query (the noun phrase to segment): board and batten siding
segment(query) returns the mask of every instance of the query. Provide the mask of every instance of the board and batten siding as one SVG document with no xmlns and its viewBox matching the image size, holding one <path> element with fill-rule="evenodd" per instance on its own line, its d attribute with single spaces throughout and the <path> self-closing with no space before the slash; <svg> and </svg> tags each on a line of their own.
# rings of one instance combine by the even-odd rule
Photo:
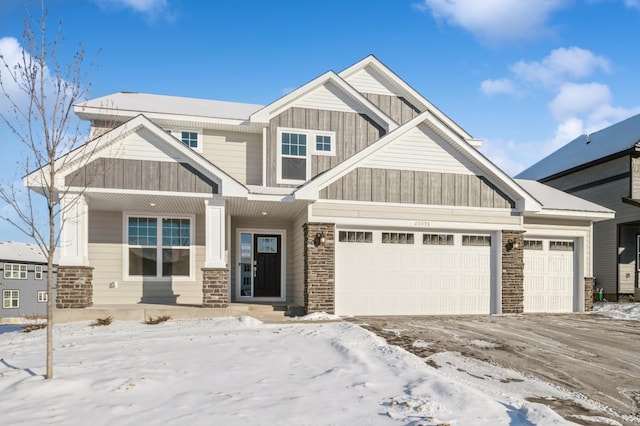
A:
<svg viewBox="0 0 640 426">
<path fill-rule="evenodd" d="M 213 130 L 204 130 L 203 137 L 203 150 L 202 155 L 209 161 L 238 181 L 243 184 L 254 185 L 262 185 L 262 134 L 231 132 L 225 132 Z"/>
<path fill-rule="evenodd" d="M 331 156 L 325 155 L 309 155 L 307 161 L 311 162 L 311 178 L 337 165 L 378 140 L 385 134 L 384 129 L 371 120 L 368 116 L 353 112 L 321 110 L 315 109 L 292 107 L 270 120 L 267 141 L 266 159 L 267 175 L 267 186 L 293 187 L 297 185 L 277 184 L 277 156 L 280 148 L 278 138 L 278 128 L 287 128 L 309 130 L 330 131 L 335 132 L 335 155 Z"/>
<path fill-rule="evenodd" d="M 362 167 L 356 169 L 320 190 L 320 199 L 359 201 L 364 201 L 426 205 L 474 207 L 485 208 L 513 208 L 516 204 L 482 176 L 433 172 L 367 168 Z"/>
<path fill-rule="evenodd" d="M 93 301 L 95 305 L 106 304 L 130 304 L 139 303 L 143 297 L 154 297 L 154 288 L 158 290 L 155 296 L 164 298 L 168 286 L 173 294 L 177 295 L 177 303 L 192 304 L 202 304 L 202 275 L 201 268 L 204 262 L 205 253 L 204 240 L 204 216 L 200 215 L 196 216 L 196 242 L 194 251 L 195 257 L 195 275 L 193 281 L 172 281 L 174 282 L 143 280 L 123 280 L 124 273 L 123 246 L 123 217 L 122 212 L 110 211 L 98 211 L 90 210 L 89 215 L 89 258 L 90 264 L 93 268 Z M 111 282 L 118 284 L 114 287 L 109 286 Z"/>
<path fill-rule="evenodd" d="M 384 112 L 388 116 L 397 123 L 401 125 L 411 120 L 421 113 L 421 111 L 404 98 L 399 96 L 370 93 L 362 93 L 365 97 Z"/>
<path fill-rule="evenodd" d="M 635 200 L 640 200 L 640 157 L 630 157 L 631 177 L 631 197 Z"/>
<path fill-rule="evenodd" d="M 123 189 L 217 194 L 219 189 L 217 184 L 188 164 L 174 162 L 110 158 L 98 158 L 74 172 L 65 177 L 65 184 L 69 186 Z"/>
</svg>

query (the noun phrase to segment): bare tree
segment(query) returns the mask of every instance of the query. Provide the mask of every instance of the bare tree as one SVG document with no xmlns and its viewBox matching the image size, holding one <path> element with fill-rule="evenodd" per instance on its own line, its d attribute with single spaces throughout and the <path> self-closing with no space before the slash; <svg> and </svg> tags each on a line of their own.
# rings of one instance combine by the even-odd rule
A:
<svg viewBox="0 0 640 426">
<path fill-rule="evenodd" d="M 41 0 L 41 15 L 35 18 L 25 6 L 24 29 L 21 52 L 15 59 L 0 55 L 0 91 L 6 100 L 6 108 L 0 108 L 0 118 L 25 150 L 22 172 L 30 178 L 29 186 L 42 196 L 26 189 L 20 181 L 0 186 L 0 200 L 6 202 L 12 212 L 2 217 L 18 229 L 37 244 L 47 259 L 47 337 L 46 378 L 51 379 L 53 375 L 53 281 L 54 256 L 64 222 L 63 209 L 72 208 L 74 198 L 56 183 L 68 163 L 86 155 L 88 133 L 82 129 L 80 121 L 74 113 L 74 105 L 86 99 L 90 86 L 87 82 L 87 70 L 92 68 L 92 64 L 85 65 L 85 52 L 81 45 L 67 61 L 61 60 L 62 22 L 59 22 L 56 31 L 48 31 L 48 14 L 45 4 L 45 0 Z M 60 204 L 60 200 L 69 194 L 72 202 Z M 75 201 L 80 196 L 75 192 Z"/>
</svg>

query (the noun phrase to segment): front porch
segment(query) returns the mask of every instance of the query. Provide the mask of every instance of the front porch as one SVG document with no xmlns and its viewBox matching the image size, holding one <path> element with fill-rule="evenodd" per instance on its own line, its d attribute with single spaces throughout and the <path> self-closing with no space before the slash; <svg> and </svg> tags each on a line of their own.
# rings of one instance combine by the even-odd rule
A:
<svg viewBox="0 0 640 426">
<path fill-rule="evenodd" d="M 143 322 L 152 318 L 168 316 L 173 320 L 188 319 L 208 319 L 220 317 L 227 317 L 250 316 L 264 322 L 270 323 L 287 321 L 304 314 L 304 307 L 285 303 L 231 303 L 225 308 L 206 308 L 195 305 L 168 305 L 139 303 L 134 305 L 106 304 L 74 309 L 54 309 L 54 323 L 63 323 L 81 321 L 92 321 L 109 317 L 119 321 L 138 321 Z"/>
</svg>

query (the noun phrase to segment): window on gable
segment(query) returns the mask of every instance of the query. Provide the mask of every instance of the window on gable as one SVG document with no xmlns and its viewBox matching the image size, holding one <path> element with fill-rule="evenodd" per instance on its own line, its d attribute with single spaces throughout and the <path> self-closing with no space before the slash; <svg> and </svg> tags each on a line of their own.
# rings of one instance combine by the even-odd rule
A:
<svg viewBox="0 0 640 426">
<path fill-rule="evenodd" d="M 3 308 L 8 309 L 15 308 L 19 308 L 19 290 L 3 290 Z"/>
<path fill-rule="evenodd" d="M 4 279 L 27 279 L 27 264 L 20 264 L 4 263 Z"/>
<path fill-rule="evenodd" d="M 317 134 L 315 137 L 316 141 L 315 146 L 315 150 L 318 154 L 322 153 L 326 153 L 328 154 L 333 152 L 332 136 L 326 135 Z"/>
<path fill-rule="evenodd" d="M 181 134 L 181 141 L 186 145 L 192 148 L 197 148 L 199 147 L 198 142 L 198 134 L 197 132 L 187 131 L 182 131 Z"/>
<path fill-rule="evenodd" d="M 303 181 L 307 179 L 307 135 L 301 133 L 281 132 L 282 175 L 282 179 L 289 180 Z"/>
<path fill-rule="evenodd" d="M 173 277 L 189 277 L 192 255 L 191 242 L 191 219 L 183 218 L 137 217 L 128 217 L 128 271 L 130 276 L 166 278 Z"/>
</svg>

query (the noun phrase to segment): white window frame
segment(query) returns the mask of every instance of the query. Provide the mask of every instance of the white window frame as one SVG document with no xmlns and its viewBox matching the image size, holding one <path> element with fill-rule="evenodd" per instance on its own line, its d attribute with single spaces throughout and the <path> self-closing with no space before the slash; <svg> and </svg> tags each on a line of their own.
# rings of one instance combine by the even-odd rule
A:
<svg viewBox="0 0 640 426">
<path fill-rule="evenodd" d="M 43 278 L 43 266 L 41 265 L 34 265 L 34 279 L 38 280 L 42 280 Z"/>
<path fill-rule="evenodd" d="M 45 290 L 41 290 L 37 291 L 37 302 L 40 303 L 44 303 L 48 302 L 48 292 Z"/>
<path fill-rule="evenodd" d="M 18 309 L 20 306 L 20 290 L 3 290 L 2 295 L 2 301 L 3 299 L 2 305 L 3 309 Z M 15 302 L 15 306 L 13 306 L 13 302 Z"/>
<path fill-rule="evenodd" d="M 277 149 L 277 173 L 276 182 L 283 184 L 298 184 L 306 182 L 310 179 L 311 169 L 311 159 L 313 155 L 331 156 L 335 156 L 336 146 L 336 141 L 335 132 L 331 131 L 326 131 L 294 128 L 278 127 L 277 132 L 276 151 Z M 292 133 L 305 135 L 307 140 L 306 153 L 306 157 L 298 156 L 292 156 L 284 155 L 284 158 L 304 158 L 306 163 L 305 180 L 287 179 L 282 178 L 282 161 L 283 157 L 282 150 L 282 133 Z M 331 139 L 331 151 L 320 151 L 316 150 L 316 135 L 321 136 L 329 136 Z"/>
<path fill-rule="evenodd" d="M 4 279 L 13 279 L 26 280 L 28 277 L 28 269 L 26 264 L 10 263 L 4 263 Z"/>
<path fill-rule="evenodd" d="M 141 281 L 145 280 L 158 281 L 193 281 L 195 278 L 195 236 L 196 220 L 195 215 L 160 215 L 144 213 L 134 213 L 128 212 L 123 214 L 123 281 Z M 157 223 L 157 242 L 156 249 L 158 254 L 157 259 L 156 272 L 156 276 L 142 275 L 129 275 L 129 247 L 144 247 L 142 246 L 130 246 L 128 242 L 129 240 L 129 218 L 147 218 L 156 219 Z M 189 249 L 189 276 L 170 276 L 166 277 L 162 276 L 162 251 L 163 247 L 162 242 L 162 219 L 188 219 L 190 222 L 190 245 L 180 248 Z"/>
<path fill-rule="evenodd" d="M 203 133 L 202 129 L 184 128 L 177 129 L 163 129 L 168 133 L 169 133 L 177 139 L 184 145 L 193 150 L 199 152 L 203 152 Z M 182 142 L 182 132 L 197 133 L 197 147 L 191 147 L 187 145 Z"/>
</svg>

